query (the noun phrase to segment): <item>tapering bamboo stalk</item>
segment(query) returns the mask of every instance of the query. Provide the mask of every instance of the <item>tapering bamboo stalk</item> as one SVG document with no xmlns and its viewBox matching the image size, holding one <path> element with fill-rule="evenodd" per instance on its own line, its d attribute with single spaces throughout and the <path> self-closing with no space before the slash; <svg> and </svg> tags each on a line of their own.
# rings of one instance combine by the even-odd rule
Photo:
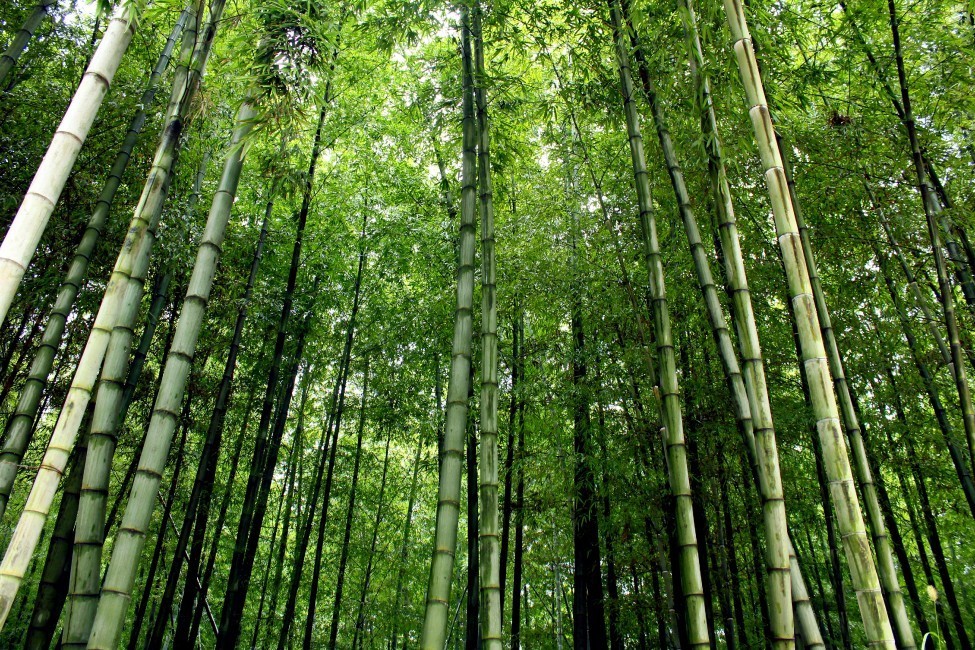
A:
<svg viewBox="0 0 975 650">
<path fill-rule="evenodd" d="M 133 118 L 71 262 L 42 335 L 41 343 L 32 363 L 29 375 L 23 387 L 14 412 L 7 421 L 3 439 L 3 448 L 0 452 L 0 520 L 3 517 L 18 465 L 32 437 L 32 423 L 36 416 L 42 395 L 47 384 L 64 331 L 67 318 L 83 283 L 97 242 L 107 222 L 112 204 L 146 119 L 148 107 L 153 103 L 159 80 L 169 64 L 175 43 L 187 20 L 188 11 L 184 11 L 174 27 L 159 57 L 140 100 L 140 108 Z"/>
<path fill-rule="evenodd" d="M 137 15 L 147 0 L 134 0 L 118 10 L 106 31 L 38 168 L 20 207 L 0 245 L 0 326 L 4 322 L 27 267 L 36 249 L 101 104 L 108 91 L 122 58 L 137 28 Z"/>
<path fill-rule="evenodd" d="M 178 405 L 182 398 L 203 320 L 243 164 L 242 142 L 253 127 L 253 119 L 256 113 L 252 99 L 248 98 L 238 111 L 237 123 L 218 189 L 214 196 L 173 341 L 167 360 L 160 389 L 153 410 L 140 463 L 105 578 L 88 646 L 93 649 L 113 649 L 118 645 L 137 568 L 162 473 L 175 430 Z"/>
<path fill-rule="evenodd" d="M 56 0 L 39 0 L 26 19 L 21 28 L 15 35 L 0 58 L 0 88 L 3 88 L 4 81 L 25 50 L 28 43 L 43 20 L 56 5 Z"/>
<path fill-rule="evenodd" d="M 959 329 L 955 312 L 953 290 L 948 276 L 938 223 L 942 210 L 930 182 L 919 141 L 914 117 L 901 44 L 895 0 L 888 0 L 888 10 L 903 111 L 902 121 L 908 136 L 919 191 L 926 218 L 936 272 L 944 322 L 947 333 L 952 362 L 950 366 L 958 395 L 967 443 L 970 467 L 975 471 L 975 406 L 972 399 L 960 339 Z"/>
<path fill-rule="evenodd" d="M 468 408 L 468 389 L 470 380 L 475 238 L 477 129 L 476 125 L 473 74 L 469 38 L 462 38 L 463 60 L 463 145 L 460 238 L 457 274 L 457 295 L 446 410 L 446 426 L 440 468 L 436 525 L 420 647 L 424 650 L 442 650 L 447 636 L 450 593 L 456 549 L 459 514 L 460 486 Z M 462 30 L 469 29 L 469 11 L 465 2 L 461 5 Z"/>
<path fill-rule="evenodd" d="M 835 392 L 839 399 L 840 412 L 851 448 L 853 463 L 862 494 L 874 545 L 880 582 L 887 603 L 897 648 L 913 649 L 916 645 L 894 562 L 892 548 L 880 505 L 878 494 L 859 421 L 855 409 L 850 387 L 827 306 L 809 233 L 796 192 L 794 178 L 786 143 L 779 139 L 785 174 L 803 249 L 803 254 L 816 306 L 816 311 L 829 362 Z"/>
<path fill-rule="evenodd" d="M 731 30 L 733 45 L 741 78 L 746 91 L 752 125 L 760 153 L 772 209 L 777 238 L 787 276 L 789 295 L 795 311 L 804 365 L 809 379 L 811 399 L 830 483 L 831 493 L 865 628 L 867 642 L 873 646 L 894 649 L 893 633 L 880 590 L 880 585 L 854 484 L 852 471 L 832 386 L 833 382 L 829 368 L 795 216 L 757 62 L 743 7 L 737 0 L 724 0 L 725 13 Z"/>
<path fill-rule="evenodd" d="M 754 435 L 750 440 L 748 429 L 744 429 L 746 451 L 753 469 L 764 512 L 778 509 L 776 501 L 783 498 L 783 487 L 779 470 L 770 400 L 766 380 L 763 356 L 744 264 L 731 190 L 727 176 L 708 77 L 701 72 L 704 63 L 695 10 L 691 0 L 681 2 L 681 13 L 689 50 L 689 65 L 695 85 L 695 103 L 700 114 L 705 152 L 708 157 L 709 178 L 718 225 L 719 239 L 727 286 L 733 305 L 732 314 L 738 339 L 738 349 L 742 358 L 742 377 L 744 381 Z M 793 632 L 801 635 L 805 645 L 814 648 L 825 646 L 808 596 L 803 597 L 806 591 L 805 582 L 797 563 L 790 561 L 791 596 L 795 609 Z M 790 539 L 787 546 L 789 557 L 794 556 Z M 770 565 L 768 581 L 775 582 Z M 768 589 L 771 600 L 773 583 Z M 766 527 L 770 523 L 766 515 Z"/>
<path fill-rule="evenodd" d="M 86 646 L 98 601 L 101 582 L 102 546 L 104 542 L 107 499 L 116 444 L 130 350 L 134 333 L 132 326 L 138 315 L 148 263 L 148 256 L 144 256 L 136 272 L 132 275 L 124 305 L 124 311 L 112 333 L 99 379 L 89 437 L 88 454 L 83 480 L 74 539 L 75 546 L 72 561 L 68 615 L 65 622 L 62 644 L 66 649 L 81 649 Z M 205 158 L 196 177 L 186 219 L 191 217 L 192 206 L 199 194 L 205 170 Z"/>
<path fill-rule="evenodd" d="M 275 186 L 272 185 L 272 195 L 267 204 L 259 237 L 256 245 L 246 286 L 242 295 L 220 384 L 207 431 L 207 440 L 210 444 L 204 465 L 202 461 L 196 480 L 200 482 L 199 502 L 188 559 L 186 583 L 180 605 L 174 637 L 174 643 L 182 646 L 192 645 L 190 630 L 193 617 L 192 612 L 198 593 L 196 582 L 200 576 L 204 541 L 210 509 L 214 481 L 228 406 L 230 400 L 244 325 L 263 255 L 274 204 Z M 236 457 L 232 462 L 236 464 Z"/>
<path fill-rule="evenodd" d="M 481 642 L 485 650 L 500 650 L 502 646 L 502 627 L 498 501 L 498 350 L 494 211 L 490 151 L 490 124 L 487 107 L 481 2 L 474 0 L 471 31 L 474 43 L 474 70 L 476 113 L 478 128 L 478 183 L 481 223 L 481 375 L 479 422 L 479 498 L 480 504 L 478 566 L 479 570 Z"/>
<path fill-rule="evenodd" d="M 616 53 L 621 82 L 622 94 L 648 272 L 659 367 L 659 385 L 670 488 L 676 501 L 677 537 L 680 548 L 681 581 L 686 609 L 686 624 L 691 648 L 706 648 L 710 647 L 702 578 L 693 513 L 690 482 L 671 326 L 660 247 L 657 235 L 638 114 L 635 103 L 635 91 L 630 70 L 629 49 L 624 40 L 624 28 L 619 4 L 610 0 L 610 9 Z"/>
</svg>

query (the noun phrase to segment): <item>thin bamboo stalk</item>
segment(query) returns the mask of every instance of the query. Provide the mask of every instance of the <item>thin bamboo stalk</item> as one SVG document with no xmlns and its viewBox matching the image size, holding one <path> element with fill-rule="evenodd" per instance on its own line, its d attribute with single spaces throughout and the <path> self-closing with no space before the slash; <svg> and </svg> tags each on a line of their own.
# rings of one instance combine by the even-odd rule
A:
<svg viewBox="0 0 975 650">
<path fill-rule="evenodd" d="M 474 41 L 474 70 L 476 113 L 478 128 L 478 183 L 481 223 L 481 378 L 479 420 L 479 498 L 480 504 L 478 566 L 479 570 L 481 643 L 485 650 L 500 650 L 502 646 L 502 616 L 501 605 L 498 494 L 498 341 L 494 211 L 490 151 L 490 123 L 487 106 L 481 2 L 474 0 L 471 34 Z"/>
<path fill-rule="evenodd" d="M 686 610 L 686 624 L 691 648 L 710 648 L 703 584 L 693 512 L 693 507 L 673 340 L 661 254 L 653 211 L 643 144 L 635 101 L 635 91 L 630 71 L 630 57 L 624 38 L 623 23 L 619 4 L 610 0 L 610 9 L 616 53 L 622 88 L 622 94 L 648 272 L 659 367 L 659 389 L 670 487 L 676 502 L 677 539 L 680 546 L 681 583 Z"/>
<path fill-rule="evenodd" d="M 463 142 L 460 241 L 457 274 L 457 296 L 447 398 L 444 447 L 441 459 L 435 534 L 420 647 L 424 650 L 443 650 L 447 634 L 450 590 L 455 560 L 459 514 L 460 484 L 467 422 L 469 376 L 471 365 L 471 346 L 475 240 L 476 182 L 476 153 L 477 133 L 470 46 L 470 38 L 462 38 L 463 60 Z M 469 29 L 469 11 L 465 2 L 461 7 L 463 30 Z"/>
</svg>

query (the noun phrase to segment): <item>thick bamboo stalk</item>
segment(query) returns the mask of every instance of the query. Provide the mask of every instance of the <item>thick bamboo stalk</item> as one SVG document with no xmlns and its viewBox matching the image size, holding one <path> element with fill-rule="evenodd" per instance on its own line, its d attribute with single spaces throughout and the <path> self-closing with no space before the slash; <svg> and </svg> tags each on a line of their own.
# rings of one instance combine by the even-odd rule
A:
<svg viewBox="0 0 975 650">
<path fill-rule="evenodd" d="M 185 646 L 192 645 L 194 640 L 190 638 L 190 628 L 193 617 L 192 610 L 198 594 L 196 583 L 200 576 L 204 541 L 211 504 L 215 474 L 219 457 L 228 406 L 230 400 L 244 325 L 250 305 L 251 298 L 263 256 L 274 204 L 276 187 L 273 183 L 271 197 L 267 204 L 259 237 L 255 248 L 247 283 L 241 298 L 220 384 L 207 430 L 208 455 L 204 456 L 195 480 L 200 482 L 199 501 L 187 565 L 187 576 L 174 633 L 174 644 Z M 303 412 L 303 402 L 299 413 Z"/>
<path fill-rule="evenodd" d="M 20 207 L 0 245 L 0 326 L 4 322 L 27 267 L 36 249 L 92 124 L 137 27 L 136 15 L 146 0 L 136 0 L 118 10 L 106 31 L 38 168 Z"/>
<path fill-rule="evenodd" d="M 737 0 L 724 0 L 725 13 L 731 30 L 733 45 L 741 78 L 746 91 L 752 125 L 760 153 L 772 209 L 777 238 L 787 276 L 789 295 L 795 311 L 804 364 L 809 380 L 811 398 L 817 429 L 822 445 L 831 494 L 864 625 L 868 644 L 878 647 L 894 649 L 893 633 L 880 590 L 880 585 L 854 484 L 852 471 L 833 390 L 831 377 L 801 242 L 759 70 L 743 7 Z"/>
<path fill-rule="evenodd" d="M 663 265 L 654 216 L 634 88 L 630 68 L 628 47 L 624 40 L 623 23 L 619 4 L 610 0 L 610 10 L 622 89 L 622 94 L 648 272 L 659 367 L 659 387 L 670 487 L 676 502 L 677 539 L 680 546 L 680 571 L 686 610 L 686 623 L 691 648 L 710 648 L 702 577 L 693 512 L 693 507 L 672 333 L 664 279 Z"/>
<path fill-rule="evenodd" d="M 779 469 L 770 401 L 766 380 L 763 356 L 744 264 L 731 190 L 727 176 L 708 77 L 701 72 L 704 60 L 693 2 L 684 0 L 681 13 L 689 48 L 689 65 L 696 87 L 695 100 L 700 116 L 705 151 L 708 157 L 709 177 L 718 224 L 719 240 L 727 285 L 733 306 L 732 313 L 742 361 L 743 378 L 752 419 L 753 439 L 749 440 L 748 429 L 744 430 L 746 451 L 753 469 L 764 512 L 778 508 L 773 502 L 784 497 Z M 801 635 L 805 646 L 813 648 L 825 647 L 809 598 L 802 598 L 800 592 L 806 592 L 805 583 L 798 564 L 790 561 L 792 599 L 795 610 L 794 632 Z M 791 539 L 787 545 L 792 556 Z"/>
<path fill-rule="evenodd" d="M 138 315 L 149 258 L 145 255 L 129 280 L 128 293 L 119 320 L 110 337 L 108 349 L 99 379 L 89 437 L 88 454 L 82 487 L 74 539 L 75 547 L 72 559 L 68 616 L 64 625 L 63 648 L 80 649 L 86 647 L 97 604 L 101 583 L 102 547 L 105 535 L 105 519 L 111 470 L 115 453 L 126 374 L 129 364 L 129 355 L 134 334 L 132 326 Z M 205 162 L 201 167 L 196 179 L 190 203 L 195 203 L 192 196 L 198 196 L 205 168 Z"/>
<path fill-rule="evenodd" d="M 463 146 L 460 235 L 457 275 L 457 298 L 449 375 L 444 443 L 440 466 L 436 525 L 420 647 L 424 650 L 442 650 L 447 634 L 450 592 L 456 550 L 459 513 L 460 487 L 468 409 L 468 390 L 470 378 L 475 238 L 477 133 L 470 46 L 470 38 L 462 38 L 463 58 L 465 62 L 463 74 Z M 468 9 L 466 3 L 461 6 L 463 30 L 469 29 Z"/>
<path fill-rule="evenodd" d="M 33 435 L 32 423 L 37 414 L 42 395 L 49 379 L 69 314 L 86 276 L 95 247 L 107 222 L 114 199 L 147 116 L 147 109 L 153 102 L 160 77 L 168 66 L 175 43 L 186 21 L 187 14 L 184 10 L 174 28 L 150 76 L 147 86 L 140 99 L 140 108 L 134 115 L 82 237 L 76 249 L 63 283 L 60 287 L 28 376 L 20 395 L 14 412 L 7 421 L 0 458 L 0 520 L 3 516 L 18 466 Z"/>
<path fill-rule="evenodd" d="M 28 43 L 43 20 L 56 5 L 56 0 L 39 0 L 25 21 L 22 27 L 15 35 L 0 58 L 0 88 L 3 88 L 4 81 L 25 50 Z"/>
<path fill-rule="evenodd" d="M 73 538 L 73 529 L 77 511 L 87 447 L 83 439 L 77 446 L 68 470 L 63 493 L 35 601 L 25 645 L 29 650 L 49 650 L 67 591 Z"/>
<path fill-rule="evenodd" d="M 502 646 L 502 616 L 501 605 L 498 494 L 498 348 L 494 208 L 490 153 L 490 124 L 487 107 L 481 2 L 475 0 L 472 18 L 472 34 L 474 42 L 474 69 L 476 112 L 478 127 L 478 184 L 481 224 L 481 378 L 479 420 L 479 498 L 480 504 L 478 565 L 479 571 L 481 640 L 485 650 L 500 650 Z"/>
<path fill-rule="evenodd" d="M 238 111 L 237 123 L 218 189 L 214 196 L 170 351 L 148 429 L 140 463 L 107 571 L 88 646 L 94 650 L 100 649 L 113 650 L 118 644 L 156 495 L 175 429 L 177 413 L 192 363 L 217 265 L 243 165 L 242 142 L 253 127 L 253 119 L 257 112 L 249 98 Z"/>
<path fill-rule="evenodd" d="M 878 493 L 860 425 L 854 406 L 854 402 L 828 309 L 817 266 L 810 236 L 795 189 L 795 182 L 786 143 L 779 140 L 787 183 L 802 244 L 804 257 L 816 306 L 816 311 L 827 354 L 835 392 L 839 399 L 840 412 L 851 448 L 853 463 L 862 494 L 874 545 L 880 582 L 892 622 L 897 648 L 913 649 L 916 645 L 893 558 L 893 552 L 880 505 Z"/>
</svg>

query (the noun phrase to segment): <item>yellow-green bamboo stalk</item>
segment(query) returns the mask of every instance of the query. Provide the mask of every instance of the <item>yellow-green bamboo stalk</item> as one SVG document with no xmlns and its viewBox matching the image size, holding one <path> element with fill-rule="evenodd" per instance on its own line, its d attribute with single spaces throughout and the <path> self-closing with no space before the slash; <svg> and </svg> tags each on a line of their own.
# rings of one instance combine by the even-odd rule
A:
<svg viewBox="0 0 975 650">
<path fill-rule="evenodd" d="M 803 253 L 811 284 L 821 331 L 825 344 L 836 393 L 839 398 L 840 411 L 852 452 L 853 463 L 861 489 L 874 544 L 879 577 L 895 632 L 897 648 L 914 649 L 916 645 L 911 628 L 893 557 L 893 552 L 881 508 L 860 424 L 857 417 L 845 371 L 818 271 L 811 240 L 796 193 L 794 178 L 786 145 L 780 138 L 779 143 L 790 196 L 803 248 Z"/>
<path fill-rule="evenodd" d="M 868 642 L 873 647 L 894 649 L 893 633 L 880 590 L 880 585 L 859 503 L 833 389 L 833 385 L 795 216 L 755 54 L 743 7 L 738 0 L 724 0 L 725 12 L 730 28 L 739 71 L 746 93 L 753 130 L 761 156 L 780 250 L 787 277 L 789 294 L 795 312 L 804 366 L 809 379 L 810 395 L 830 486 L 830 491 Z"/>
<path fill-rule="evenodd" d="M 774 431 L 767 393 L 763 402 L 756 402 L 756 413 L 753 413 L 727 322 L 698 226 L 684 178 L 661 105 L 651 84 L 645 62 L 641 61 L 646 93 L 677 202 L 711 328 L 731 393 L 736 417 L 760 468 L 758 474 L 762 492 L 763 520 L 766 542 L 767 591 L 770 615 L 769 637 L 774 647 L 786 650 L 794 647 L 794 625 L 790 573 L 789 539 L 783 490 Z"/>
<path fill-rule="evenodd" d="M 446 410 L 444 444 L 441 458 L 435 535 L 420 646 L 423 650 L 443 650 L 448 627 L 450 590 L 457 543 L 461 473 L 464 459 L 471 361 L 471 350 L 475 239 L 477 131 L 473 85 L 473 68 L 469 33 L 462 36 L 463 82 L 463 143 L 460 235 L 457 280 L 457 295 Z M 469 31 L 469 11 L 465 2 L 461 4 L 462 31 Z"/>
<path fill-rule="evenodd" d="M 167 196 L 185 114 L 199 83 L 200 66 L 195 75 L 191 69 L 184 83 L 175 80 L 171 98 L 171 119 L 167 120 L 148 176 L 84 349 L 28 498 L 0 566 L 0 629 L 5 622 L 38 542 L 62 475 L 76 440 L 83 416 L 92 397 L 92 392 L 108 348 L 112 332 L 117 325 L 126 326 L 125 319 L 131 311 L 126 309 L 129 287 L 145 264 L 155 240 L 155 233 Z"/>
<path fill-rule="evenodd" d="M 761 347 L 745 269 L 730 186 L 728 182 L 708 77 L 702 73 L 703 57 L 695 11 L 691 0 L 682 0 L 681 13 L 689 48 L 689 65 L 695 85 L 695 103 L 700 114 L 705 152 L 708 156 L 710 181 L 718 224 L 719 238 L 727 285 L 733 304 L 732 312 L 738 337 L 738 348 L 742 358 L 743 377 L 752 416 L 753 436 L 745 429 L 746 448 L 756 476 L 764 513 L 778 509 L 774 502 L 784 498 L 774 435 L 774 427 Z M 825 648 L 801 571 L 795 559 L 792 543 L 786 530 L 786 538 L 790 569 L 791 597 L 795 611 L 793 630 L 808 648 Z M 772 606 L 774 584 L 769 584 L 769 601 Z"/>
<path fill-rule="evenodd" d="M 701 570 L 693 512 L 689 474 L 672 333 L 664 279 L 663 266 L 653 210 L 640 125 L 635 103 L 635 95 L 619 3 L 609 0 L 616 54 L 619 67 L 624 108 L 647 263 L 659 368 L 659 388 L 671 490 L 676 501 L 677 537 L 680 548 L 680 574 L 686 609 L 686 619 L 691 648 L 710 648 Z"/>
<path fill-rule="evenodd" d="M 156 497 L 178 419 L 178 415 L 202 326 L 226 231 L 243 166 L 242 142 L 253 128 L 256 111 L 248 98 L 238 111 L 237 123 L 218 189 L 214 196 L 163 373 L 136 474 L 106 574 L 87 647 L 92 650 L 114 650 L 118 645 Z"/>
<path fill-rule="evenodd" d="M 502 650 L 502 612 L 501 608 L 498 494 L 498 356 L 495 242 L 493 188 L 490 164 L 490 126 L 485 88 L 486 78 L 483 47 L 482 14 L 479 0 L 474 0 L 472 33 L 474 42 L 474 71 L 478 140 L 478 176 L 481 224 L 481 375 L 479 426 L 480 457 L 479 466 L 479 485 L 480 511 L 478 516 L 479 544 L 478 550 L 481 640 L 484 650 Z"/>
<path fill-rule="evenodd" d="M 158 83 L 169 64 L 175 43 L 187 19 L 188 11 L 183 11 L 159 58 L 140 101 L 141 108 L 135 114 L 106 180 L 58 293 L 28 375 L 21 392 L 15 409 L 7 421 L 0 453 L 0 519 L 3 518 L 20 462 L 32 438 L 35 418 L 61 343 L 67 320 L 79 291 L 83 285 L 95 247 L 107 223 L 112 204 L 147 116 L 147 109 L 152 105 Z"/>
</svg>

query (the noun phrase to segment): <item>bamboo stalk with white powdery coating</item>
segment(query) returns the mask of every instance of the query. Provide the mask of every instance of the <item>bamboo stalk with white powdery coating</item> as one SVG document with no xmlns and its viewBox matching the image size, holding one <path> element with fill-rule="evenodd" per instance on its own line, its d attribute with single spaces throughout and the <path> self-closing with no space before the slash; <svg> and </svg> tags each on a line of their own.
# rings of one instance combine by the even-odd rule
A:
<svg viewBox="0 0 975 650">
<path fill-rule="evenodd" d="M 4 323 L 6 316 L 72 169 L 116 72 L 137 28 L 137 15 L 147 0 L 132 0 L 117 11 L 104 34 L 34 176 L 26 194 L 0 246 L 0 326 Z M 5 617 L 0 612 L 0 622 Z"/>
<path fill-rule="evenodd" d="M 33 424 L 59 348 L 68 316 L 87 274 L 91 257 L 107 222 L 114 199 L 146 119 L 146 109 L 152 104 L 160 78 L 168 66 L 175 43 L 187 19 L 187 12 L 183 11 L 159 58 L 140 101 L 140 108 L 134 116 L 83 234 L 58 293 L 28 375 L 14 411 L 7 421 L 0 458 L 0 520 L 3 517 L 19 464 L 33 436 Z"/>
</svg>

